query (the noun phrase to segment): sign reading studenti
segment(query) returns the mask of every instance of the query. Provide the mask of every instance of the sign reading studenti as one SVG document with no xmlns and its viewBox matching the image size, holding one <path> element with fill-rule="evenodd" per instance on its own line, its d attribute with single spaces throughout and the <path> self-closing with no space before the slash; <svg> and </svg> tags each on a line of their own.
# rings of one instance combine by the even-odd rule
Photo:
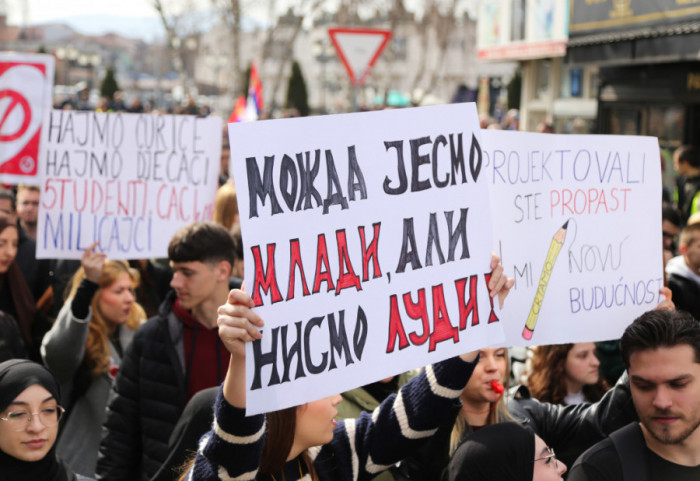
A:
<svg viewBox="0 0 700 481">
<path fill-rule="evenodd" d="M 658 140 L 652 137 L 600 135 L 559 135 L 483 130 L 485 170 L 489 182 L 494 221 L 494 250 L 499 253 L 507 275 L 515 278 L 515 284 L 502 310 L 508 346 L 594 341 L 619 338 L 626 326 L 642 313 L 653 308 L 662 300 L 658 292 L 663 285 L 661 223 L 661 185 Z"/>
<path fill-rule="evenodd" d="M 262 339 L 247 345 L 247 411 L 253 413 L 276 410 L 340 392 L 503 340 L 502 323 L 487 290 L 492 237 L 487 179 L 476 109 L 472 103 L 442 106 L 229 125 L 233 173 L 237 190 L 245 253 L 245 285 L 265 323 Z"/>
<path fill-rule="evenodd" d="M 0 182 L 11 183 L 38 184 L 39 145 L 46 138 L 42 125 L 46 124 L 52 104 L 52 91 L 54 71 L 54 59 L 52 55 L 25 54 L 0 52 Z"/>
<path fill-rule="evenodd" d="M 112 259 L 134 259 L 167 257 L 167 246 L 173 234 L 181 227 L 193 221 L 211 220 L 219 168 L 221 119 L 216 117 L 200 118 L 192 116 L 84 112 L 54 110 L 44 128 L 47 132 L 47 142 L 41 156 L 41 197 L 37 241 L 37 258 L 80 258 L 84 250 L 94 242 L 98 242 L 97 251 L 104 252 Z"/>
</svg>

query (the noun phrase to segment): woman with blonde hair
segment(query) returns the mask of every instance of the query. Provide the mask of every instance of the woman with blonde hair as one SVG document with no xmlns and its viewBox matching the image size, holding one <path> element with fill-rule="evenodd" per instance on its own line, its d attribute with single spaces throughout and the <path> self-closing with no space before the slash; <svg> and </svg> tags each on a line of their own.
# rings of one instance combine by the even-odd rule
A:
<svg viewBox="0 0 700 481">
<path fill-rule="evenodd" d="M 145 319 L 144 309 L 135 301 L 134 290 L 139 282 L 138 272 L 130 267 L 126 261 L 107 260 L 105 254 L 95 252 L 96 243 L 87 248 L 81 259 L 81 267 L 73 277 L 69 297 L 60 312 L 54 325 L 44 338 L 41 350 L 44 363 L 53 372 L 60 384 L 71 412 L 58 443 L 57 453 L 75 472 L 87 476 L 94 477 L 98 449 L 101 437 L 101 428 L 110 391 L 124 352 L 131 341 L 135 331 Z"/>
<path fill-rule="evenodd" d="M 213 221 L 222 225 L 228 230 L 231 230 L 233 226 L 239 222 L 239 216 L 236 190 L 233 182 L 230 178 L 226 183 L 219 187 L 216 193 L 214 206 Z"/>
</svg>

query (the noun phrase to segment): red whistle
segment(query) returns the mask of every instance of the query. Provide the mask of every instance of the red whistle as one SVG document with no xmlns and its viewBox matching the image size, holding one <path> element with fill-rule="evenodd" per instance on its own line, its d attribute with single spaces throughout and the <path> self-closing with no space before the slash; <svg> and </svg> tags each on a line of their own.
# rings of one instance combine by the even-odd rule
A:
<svg viewBox="0 0 700 481">
<path fill-rule="evenodd" d="M 495 393 L 500 394 L 504 392 L 504 386 L 500 383 L 496 381 L 492 381 L 490 384 L 490 385 L 492 389 Z"/>
</svg>

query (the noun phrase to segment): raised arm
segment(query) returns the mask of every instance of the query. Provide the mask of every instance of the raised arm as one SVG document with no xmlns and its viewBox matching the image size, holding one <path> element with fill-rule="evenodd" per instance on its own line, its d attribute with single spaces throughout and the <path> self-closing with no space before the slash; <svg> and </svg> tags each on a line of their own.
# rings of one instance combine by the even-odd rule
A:
<svg viewBox="0 0 700 481">
<path fill-rule="evenodd" d="M 84 356 L 85 345 L 92 316 L 90 306 L 94 296 L 99 287 L 98 283 L 101 276 L 106 258 L 106 254 L 94 252 L 96 243 L 87 248 L 81 258 L 81 265 L 84 273 L 84 277 L 75 293 L 61 310 L 54 325 L 44 337 L 41 347 L 41 354 L 45 364 L 56 376 L 62 384 L 62 389 L 72 389 L 71 384 L 75 371 L 80 365 Z"/>
<path fill-rule="evenodd" d="M 241 290 L 235 289 L 230 291 L 227 303 L 219 307 L 217 321 L 219 328 L 219 336 L 231 354 L 230 362 L 226 377 L 224 381 L 223 392 L 226 401 L 234 407 L 246 408 L 245 363 L 245 343 L 261 338 L 262 334 L 258 329 L 264 326 L 263 319 L 250 309 L 255 305 L 249 295 Z"/>
</svg>

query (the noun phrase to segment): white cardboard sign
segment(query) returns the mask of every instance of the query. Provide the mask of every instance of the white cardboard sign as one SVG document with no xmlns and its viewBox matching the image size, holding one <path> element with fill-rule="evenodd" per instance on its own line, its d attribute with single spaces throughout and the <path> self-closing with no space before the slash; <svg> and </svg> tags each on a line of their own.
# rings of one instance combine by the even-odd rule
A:
<svg viewBox="0 0 700 481">
<path fill-rule="evenodd" d="M 259 413 L 304 403 L 504 340 L 499 314 L 488 295 L 487 283 L 492 242 L 488 188 L 476 110 L 473 103 L 354 114 L 229 124 L 233 174 L 237 190 L 245 257 L 245 284 L 265 322 L 262 340 L 247 345 L 247 412 Z"/>
<path fill-rule="evenodd" d="M 661 185 L 658 140 L 654 137 L 598 135 L 559 135 L 483 130 L 484 152 L 494 218 L 494 250 L 499 253 L 507 274 L 516 280 L 502 311 L 508 346 L 594 341 L 619 338 L 626 326 L 640 314 L 655 307 L 662 299 L 657 292 L 663 286 L 661 224 Z"/>
<path fill-rule="evenodd" d="M 181 227 L 191 222 L 212 219 L 216 191 L 221 149 L 221 119 L 217 117 L 200 118 L 192 116 L 84 112 L 54 110 L 44 128 L 47 132 L 47 141 L 42 149 L 40 166 L 42 182 L 37 241 L 37 258 L 80 258 L 85 248 L 98 241 L 97 251 L 108 253 L 110 259 L 135 259 L 167 257 L 167 247 L 173 234 Z"/>
</svg>

